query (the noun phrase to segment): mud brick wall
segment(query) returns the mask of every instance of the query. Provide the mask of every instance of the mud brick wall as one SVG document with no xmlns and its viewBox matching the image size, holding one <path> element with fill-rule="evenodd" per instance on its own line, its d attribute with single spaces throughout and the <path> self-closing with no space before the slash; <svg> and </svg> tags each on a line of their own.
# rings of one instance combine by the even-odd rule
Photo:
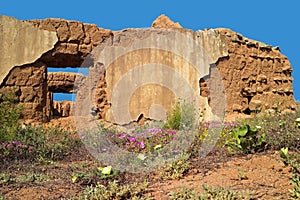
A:
<svg viewBox="0 0 300 200">
<path fill-rule="evenodd" d="M 5 93 L 9 92 L 14 91 L 16 95 L 16 101 L 23 103 L 24 108 L 22 114 L 25 121 L 30 122 L 45 122 L 49 120 L 50 115 L 49 108 L 49 104 L 47 104 L 47 95 L 48 91 L 47 82 L 47 72 L 45 64 L 41 62 L 37 62 L 31 65 L 27 65 L 13 68 L 10 72 L 8 76 L 4 79 L 3 83 L 0 89 L 0 93 Z"/>
<path fill-rule="evenodd" d="M 221 34 L 225 36 L 228 49 L 228 56 L 219 58 L 216 64 L 216 68 L 221 74 L 226 93 L 226 120 L 232 120 L 243 117 L 252 116 L 256 113 L 261 112 L 292 112 L 296 110 L 296 104 L 294 98 L 292 83 L 293 79 L 291 76 L 292 68 L 286 56 L 282 55 L 278 47 L 272 47 L 263 43 L 249 39 L 228 29 L 215 29 Z M 45 30 L 56 33 L 58 40 L 52 49 L 46 52 L 32 64 L 28 64 L 14 67 L 4 79 L 0 87 L 0 93 L 14 90 L 18 101 L 24 103 L 24 109 L 23 114 L 24 120 L 35 122 L 45 122 L 49 120 L 54 104 L 59 116 L 66 116 L 67 110 L 69 106 L 53 102 L 52 92 L 64 92 L 73 93 L 72 82 L 64 82 L 67 77 L 74 79 L 75 75 L 69 76 L 62 75 L 58 76 L 49 75 L 49 80 L 47 76 L 47 67 L 55 67 L 59 68 L 68 67 L 80 67 L 88 54 L 98 45 L 107 39 L 119 33 L 103 29 L 91 24 L 84 24 L 80 22 L 60 19 L 46 19 L 44 20 L 33 20 L 25 21 L 32 24 L 37 28 L 41 30 Z M 107 100 L 105 75 L 98 82 L 96 93 L 96 103 L 99 117 L 102 118 L 109 107 Z M 210 89 L 210 76 L 199 80 L 199 89 L 201 97 L 207 97 L 210 105 L 216 105 L 212 100 Z M 182 28 L 179 23 L 174 23 L 163 15 L 153 22 L 153 27 L 160 28 Z"/>
<path fill-rule="evenodd" d="M 220 33 L 225 35 L 229 48 L 229 56 L 218 60 L 217 66 L 220 71 L 226 91 L 226 113 L 227 119 L 233 119 L 237 117 L 243 117 L 255 114 L 261 112 L 293 112 L 296 108 L 296 104 L 294 99 L 292 83 L 293 79 L 291 76 L 292 68 L 290 63 L 286 56 L 281 53 L 279 48 L 270 46 L 263 43 L 246 38 L 239 34 L 227 29 L 217 29 Z"/>
<path fill-rule="evenodd" d="M 112 31 L 100 28 L 99 28 L 94 24 L 85 24 L 81 22 L 59 19 L 46 19 L 44 20 L 30 20 L 26 21 L 29 22 L 39 29 L 44 30 L 56 32 L 59 41 L 58 41 L 53 49 L 42 56 L 41 60 L 49 67 L 80 67 L 85 58 L 93 49 L 107 38 L 113 35 Z"/>
</svg>

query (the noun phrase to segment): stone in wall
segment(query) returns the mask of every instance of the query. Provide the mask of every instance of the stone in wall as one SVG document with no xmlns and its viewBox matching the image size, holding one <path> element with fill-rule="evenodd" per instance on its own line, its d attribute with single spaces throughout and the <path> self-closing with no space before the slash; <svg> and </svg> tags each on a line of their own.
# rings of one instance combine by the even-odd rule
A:
<svg viewBox="0 0 300 200">
<path fill-rule="evenodd" d="M 52 111 L 52 115 L 54 118 L 59 117 L 68 117 L 73 115 L 73 102 L 69 101 L 65 101 L 67 100 L 63 101 L 54 101 L 53 104 Z"/>
<path fill-rule="evenodd" d="M 226 113 L 227 119 L 232 120 L 243 117 L 252 116 L 256 113 L 265 112 L 271 112 L 275 111 L 282 112 L 293 112 L 296 108 L 296 104 L 294 99 L 292 83 L 293 79 L 291 76 L 292 68 L 290 63 L 286 56 L 282 55 L 278 47 L 273 47 L 260 42 L 249 39 L 228 29 L 217 29 L 217 31 L 225 36 L 229 47 L 229 56 L 218 61 L 217 66 L 223 78 L 226 92 L 226 99 L 227 103 L 226 108 Z"/>
<path fill-rule="evenodd" d="M 42 54 L 52 49 L 58 40 L 56 34 L 53 32 L 42 30 L 36 28 L 31 24 L 27 22 L 21 21 L 11 17 L 0 15 L 0 53 L 0 85 L 9 72 L 13 67 L 33 63 L 42 56 Z M 23 77 L 24 81 L 26 81 L 26 77 Z"/>
<path fill-rule="evenodd" d="M 16 101 L 21 102 L 23 106 L 22 117 L 26 122 L 45 122 L 49 120 L 49 114 L 48 110 L 50 105 L 47 104 L 47 96 L 48 88 L 47 90 L 46 66 L 40 62 L 36 62 L 36 63 L 13 68 L 9 73 L 7 77 L 3 80 L 3 84 L 0 89 L 0 93 L 5 93 L 10 91 L 14 91 L 16 95 Z"/>
<path fill-rule="evenodd" d="M 55 93 L 76 93 L 77 87 L 76 89 L 74 85 L 76 78 L 78 82 L 80 79 L 82 82 L 85 77 L 84 75 L 79 73 L 65 72 L 48 72 L 47 82 L 49 91 Z"/>
<path fill-rule="evenodd" d="M 98 27 L 94 24 L 84 24 L 84 23 L 71 20 L 58 19 L 52 18 L 41 20 L 28 20 L 29 23 L 31 23 L 38 28 L 42 30 L 46 30 L 56 32 L 58 38 L 58 42 L 53 50 L 44 55 L 41 59 L 45 64 L 50 67 L 80 67 L 85 58 L 93 49 L 107 38 L 111 37 L 113 34 L 111 30 L 106 30 Z"/>
<path fill-rule="evenodd" d="M 170 18 L 163 14 L 161 15 L 160 15 L 157 19 L 153 21 L 152 26 L 154 28 L 177 28 L 181 29 L 183 28 L 177 21 L 176 23 L 171 20 L 170 19 Z"/>
</svg>

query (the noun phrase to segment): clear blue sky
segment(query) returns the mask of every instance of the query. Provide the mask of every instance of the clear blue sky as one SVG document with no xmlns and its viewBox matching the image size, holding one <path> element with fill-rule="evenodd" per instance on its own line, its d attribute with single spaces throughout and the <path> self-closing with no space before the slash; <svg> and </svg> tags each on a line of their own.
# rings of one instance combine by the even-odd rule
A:
<svg viewBox="0 0 300 200">
<path fill-rule="evenodd" d="M 249 38 L 261 41 L 274 46 L 280 46 L 281 52 L 288 57 L 294 70 L 293 74 L 294 80 L 293 86 L 296 100 L 300 101 L 300 35 L 300 1 L 294 0 L 278 1 L 280 0 L 265 0 L 239 1 L 221 0 L 217 1 L 211 0 L 204 1 L 198 0 L 193 1 L 189 0 L 182 1 L 176 0 L 141 0 L 103 1 L 99 0 L 95 1 L 75 1 L 61 0 L 41 1 L 19 0 L 0 0 L 0 14 L 5 15 L 12 16 L 22 20 L 29 19 L 61 18 L 81 21 L 87 23 L 93 23 L 101 27 L 114 30 L 118 30 L 130 27 L 150 27 L 153 20 L 158 16 L 163 13 L 170 17 L 173 21 L 179 22 L 183 27 L 195 30 L 209 28 L 226 27 L 240 33 Z"/>
</svg>

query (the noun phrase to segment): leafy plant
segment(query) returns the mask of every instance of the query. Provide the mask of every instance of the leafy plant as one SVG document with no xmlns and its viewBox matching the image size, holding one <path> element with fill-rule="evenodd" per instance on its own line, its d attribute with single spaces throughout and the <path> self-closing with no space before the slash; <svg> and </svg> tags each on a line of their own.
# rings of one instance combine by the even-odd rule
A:
<svg viewBox="0 0 300 200">
<path fill-rule="evenodd" d="M 291 192 L 291 195 L 292 199 L 300 199 L 300 176 L 299 174 L 297 175 L 293 175 L 292 180 L 291 178 L 291 182 L 294 188 Z"/>
<path fill-rule="evenodd" d="M 203 185 L 202 188 L 202 192 L 199 197 L 199 200 L 225 200 L 223 199 L 230 200 L 249 200 L 251 199 L 250 194 L 245 194 L 239 191 L 230 190 L 229 188 L 215 187 L 209 187 L 205 185 Z"/>
<path fill-rule="evenodd" d="M 298 128 L 300 128 L 300 118 L 298 118 L 295 120 L 296 126 Z"/>
<path fill-rule="evenodd" d="M 232 140 L 227 141 L 226 144 L 228 147 L 229 152 L 242 151 L 246 153 L 256 152 L 259 148 L 263 147 L 266 143 L 266 135 L 262 133 L 259 137 L 257 134 L 259 131 L 260 127 L 254 127 L 256 128 L 249 127 L 251 126 L 247 124 L 242 126 L 241 126 L 233 130 L 231 133 Z"/>
<path fill-rule="evenodd" d="M 187 173 L 190 168 L 190 161 L 189 163 L 190 154 L 184 153 L 180 158 L 176 160 L 172 163 L 168 164 L 161 169 L 159 171 L 159 177 L 165 180 L 170 179 L 177 179 L 182 177 Z"/>
<path fill-rule="evenodd" d="M 80 140 L 75 132 L 70 132 L 58 127 L 43 128 L 42 126 L 36 127 L 27 124 L 22 128 L 15 133 L 13 140 L 8 141 L 4 142 L 0 145 L 0 158 L 9 158 L 13 159 L 18 158 L 23 158 L 27 159 L 29 158 L 44 162 L 50 162 L 58 159 L 65 155 L 69 154 L 73 149 L 75 147 L 80 144 Z"/>
<path fill-rule="evenodd" d="M 293 189 L 291 192 L 291 198 L 294 199 L 300 199 L 300 154 L 299 154 L 296 156 L 291 155 L 288 150 L 288 148 L 282 148 L 279 152 L 280 157 L 282 158 L 285 165 L 290 165 L 292 168 L 293 175 L 291 179 L 291 182 L 294 188 Z"/>
<path fill-rule="evenodd" d="M 15 102 L 15 95 L 13 91 L 10 92 L 2 95 L 0 99 L 0 125 L 1 123 L 0 130 L 0 143 L 8 141 L 13 140 L 13 139 L 20 128 L 21 126 L 19 120 L 22 110 L 22 105 Z"/>
<path fill-rule="evenodd" d="M 196 116 L 197 118 L 196 113 L 193 105 L 194 104 L 183 101 L 182 102 L 178 101 L 177 101 L 171 111 L 167 113 L 167 119 L 163 127 L 163 128 L 167 129 L 180 130 L 188 130 L 192 129 L 195 124 Z"/>
<path fill-rule="evenodd" d="M 35 182 L 45 182 L 52 179 L 50 178 L 52 177 L 47 176 L 43 174 L 41 174 L 31 173 L 18 176 L 13 177 L 12 175 L 5 173 L 1 173 L 0 176 L 0 186 L 6 184 L 15 183 L 24 182 L 22 183 Z"/>
<path fill-rule="evenodd" d="M 102 167 L 98 167 L 96 166 L 91 169 L 89 169 L 85 162 L 82 165 L 78 166 L 69 166 L 71 169 L 73 171 L 71 181 L 72 179 L 72 183 L 79 182 L 86 184 L 90 184 L 97 181 L 101 179 L 105 179 L 114 178 L 119 172 L 118 170 L 114 169 L 110 166 Z"/>
<path fill-rule="evenodd" d="M 167 113 L 167 119 L 163 128 L 170 128 L 175 130 L 179 130 L 180 128 L 182 115 L 181 106 L 179 101 L 177 101 L 174 106 L 172 111 Z"/>
<path fill-rule="evenodd" d="M 1 193 L 0 194 L 0 200 L 6 200 L 5 196 Z"/>
<path fill-rule="evenodd" d="M 144 181 L 143 183 L 139 183 L 135 182 L 134 184 L 130 185 L 126 185 L 120 186 L 116 180 L 109 182 L 107 187 L 103 185 L 99 184 L 98 184 L 94 187 L 87 187 L 81 194 L 76 197 L 71 197 L 70 200 L 75 200 L 96 199 L 106 199 L 104 200 L 121 199 L 151 199 L 150 197 L 143 197 L 145 191 L 148 186 L 148 182 Z"/>
<path fill-rule="evenodd" d="M 258 125 L 261 126 L 260 132 L 264 133 L 266 136 L 266 141 L 267 145 L 265 147 L 269 149 L 275 150 L 279 150 L 284 147 L 288 147 L 290 150 L 297 151 L 300 147 L 300 130 L 297 126 L 296 120 L 300 117 L 300 111 L 295 113 L 281 114 L 282 115 L 274 114 L 266 114 L 258 116 L 254 118 L 245 119 L 240 122 L 243 124 L 249 124 L 250 126 L 254 126 Z"/>
<path fill-rule="evenodd" d="M 193 189 L 192 188 L 180 187 L 180 188 L 176 190 L 169 193 L 169 196 L 171 200 L 179 200 L 198 199 L 199 195 L 199 193 Z"/>
<path fill-rule="evenodd" d="M 245 194 L 239 191 L 230 190 L 229 188 L 215 187 L 209 187 L 205 185 L 202 185 L 202 193 L 198 193 L 200 192 L 193 190 L 195 189 L 187 188 L 183 187 L 178 190 L 169 193 L 170 199 L 175 200 L 192 200 L 196 199 L 201 200 L 251 200 L 250 194 Z"/>
</svg>

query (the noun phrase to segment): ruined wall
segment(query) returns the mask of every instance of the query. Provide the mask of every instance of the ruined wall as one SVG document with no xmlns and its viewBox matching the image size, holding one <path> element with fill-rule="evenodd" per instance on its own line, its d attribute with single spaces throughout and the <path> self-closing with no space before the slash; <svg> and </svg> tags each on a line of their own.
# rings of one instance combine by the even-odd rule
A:
<svg viewBox="0 0 300 200">
<path fill-rule="evenodd" d="M 70 103 L 53 102 L 52 92 L 63 92 L 70 93 L 77 92 L 72 88 L 76 74 L 61 74 L 47 73 L 47 67 L 80 67 L 88 54 L 97 46 L 110 38 L 117 38 L 123 32 L 114 32 L 100 28 L 92 24 L 84 24 L 80 22 L 58 19 L 32 20 L 24 22 L 18 21 L 13 23 L 21 23 L 20 27 L 25 23 L 26 27 L 32 24 L 30 31 L 25 34 L 21 33 L 22 29 L 14 24 L 15 33 L 14 42 L 9 38 L 3 36 L 8 33 L 2 34 L 6 27 L 5 18 L 1 18 L 0 48 L 5 48 L 0 52 L 5 52 L 1 57 L 0 62 L 7 62 L 1 65 L 0 70 L 3 82 L 0 87 L 0 93 L 5 92 L 14 88 L 19 102 L 25 102 L 24 119 L 43 122 L 47 121 L 51 114 L 55 113 L 59 116 L 66 116 L 70 114 L 69 110 Z M 216 46 L 209 43 L 211 37 L 218 35 L 224 36 L 223 45 L 227 46 L 226 55 L 220 56 L 216 54 L 212 56 L 216 63 L 216 70 L 221 73 L 226 92 L 226 119 L 231 120 L 237 118 L 249 116 L 255 113 L 269 111 L 290 112 L 295 110 L 296 106 L 293 93 L 291 72 L 292 68 L 287 58 L 281 54 L 278 47 L 272 47 L 259 42 L 248 39 L 228 29 L 209 30 L 204 36 L 201 31 L 195 32 L 195 36 L 199 34 L 208 41 L 206 46 Z M 99 80 L 95 98 L 99 117 L 104 118 L 111 103 L 107 94 L 107 86 L 106 77 L 102 76 Z M 217 74 L 213 74 L 198 81 L 199 95 L 207 99 L 210 106 L 217 103 L 212 101 L 211 90 L 213 83 L 209 81 Z M 170 29 L 174 28 L 183 32 L 188 31 L 182 28 L 179 23 L 174 23 L 167 17 L 162 15 L 152 23 L 153 28 L 165 28 Z M 47 48 L 39 49 L 35 55 L 31 56 L 27 53 L 32 53 L 34 48 L 43 44 L 33 41 L 41 37 L 40 41 L 44 41 Z M 10 43 L 14 45 L 23 45 L 23 49 L 19 46 L 13 48 L 3 45 Z M 9 63 L 4 60 L 11 60 L 10 55 L 14 56 L 15 63 Z M 34 31 L 41 31 L 39 36 L 30 33 Z M 22 62 L 21 58 L 31 58 Z M 24 48 L 25 44 L 31 48 Z"/>
<path fill-rule="evenodd" d="M 41 60 L 49 67 L 63 68 L 64 67 L 80 67 L 85 58 L 92 50 L 106 39 L 112 36 L 113 34 L 112 30 L 107 30 L 100 28 L 93 24 L 85 24 L 81 22 L 59 19 L 47 19 L 43 20 L 27 20 L 39 29 L 53 31 L 58 36 L 58 41 L 53 49 L 42 56 Z M 69 93 L 74 93 L 74 84 L 75 78 L 81 79 L 77 77 L 85 78 L 81 74 L 69 73 L 48 73 L 48 81 L 49 91 L 52 93 L 58 92 Z M 51 113 L 55 117 L 66 117 L 72 114 L 68 107 L 72 107 L 72 103 L 53 102 L 50 106 Z M 107 103 L 100 103 L 104 107 L 108 107 Z M 105 102 L 105 99 L 101 98 L 99 101 L 103 100 Z M 101 113 L 98 114 L 101 118 Z"/>
<path fill-rule="evenodd" d="M 73 111 L 73 102 L 69 101 L 65 101 L 67 100 L 59 102 L 54 101 L 52 105 L 52 116 L 55 118 L 64 117 L 68 117 L 73 115 L 74 114 Z"/>
<path fill-rule="evenodd" d="M 5 16 L 0 16 L 0 95 L 9 92 L 14 92 L 16 97 L 15 100 L 18 102 L 22 102 L 24 108 L 22 114 L 27 121 L 34 122 L 38 121 L 45 122 L 49 120 L 50 110 L 47 101 L 47 80 L 46 65 L 38 60 L 43 54 L 53 48 L 55 44 L 58 40 L 55 33 L 37 29 L 29 23 L 23 22 L 14 18 Z"/>
<path fill-rule="evenodd" d="M 260 42 L 243 37 L 243 36 L 228 29 L 217 29 L 221 34 L 225 35 L 229 48 L 229 56 L 221 59 L 218 61 L 217 66 L 220 71 L 223 78 L 226 91 L 226 99 L 227 103 L 226 110 L 227 119 L 232 119 L 253 115 L 260 112 L 293 112 L 296 108 L 296 104 L 294 99 L 292 82 L 293 78 L 291 77 L 292 67 L 286 56 L 282 55 L 278 47 L 273 47 Z"/>
<path fill-rule="evenodd" d="M 0 53 L 0 85 L 3 80 L 8 74 L 11 69 L 16 66 L 20 66 L 28 64 L 33 63 L 44 53 L 49 50 L 53 48 L 57 40 L 56 34 L 52 32 L 41 30 L 35 28 L 29 23 L 23 22 L 14 18 L 0 15 Z"/>
<path fill-rule="evenodd" d="M 49 92 L 56 93 L 76 93 L 75 82 L 76 79 L 85 79 L 85 76 L 79 73 L 67 72 L 48 72 L 47 83 Z"/>
<path fill-rule="evenodd" d="M 47 79 L 46 66 L 41 62 L 36 62 L 36 63 L 13 68 L 3 82 L 3 85 L 0 89 L 0 93 L 6 93 L 12 91 L 14 91 L 16 95 L 16 102 L 23 102 L 23 110 L 22 115 L 24 119 L 28 122 L 45 122 L 49 120 L 50 114 L 50 106 L 47 102 L 47 90 L 48 92 L 47 83 Z"/>
<path fill-rule="evenodd" d="M 100 28 L 93 24 L 84 24 L 81 22 L 59 19 L 47 19 L 43 20 L 32 20 L 26 21 L 32 24 L 39 29 L 44 30 L 51 31 L 57 33 L 58 41 L 53 49 L 45 54 L 41 59 L 45 63 L 50 67 L 80 67 L 82 63 L 85 58 L 93 49 L 107 38 L 112 36 L 113 34 L 111 30 L 107 30 Z"/>
</svg>

